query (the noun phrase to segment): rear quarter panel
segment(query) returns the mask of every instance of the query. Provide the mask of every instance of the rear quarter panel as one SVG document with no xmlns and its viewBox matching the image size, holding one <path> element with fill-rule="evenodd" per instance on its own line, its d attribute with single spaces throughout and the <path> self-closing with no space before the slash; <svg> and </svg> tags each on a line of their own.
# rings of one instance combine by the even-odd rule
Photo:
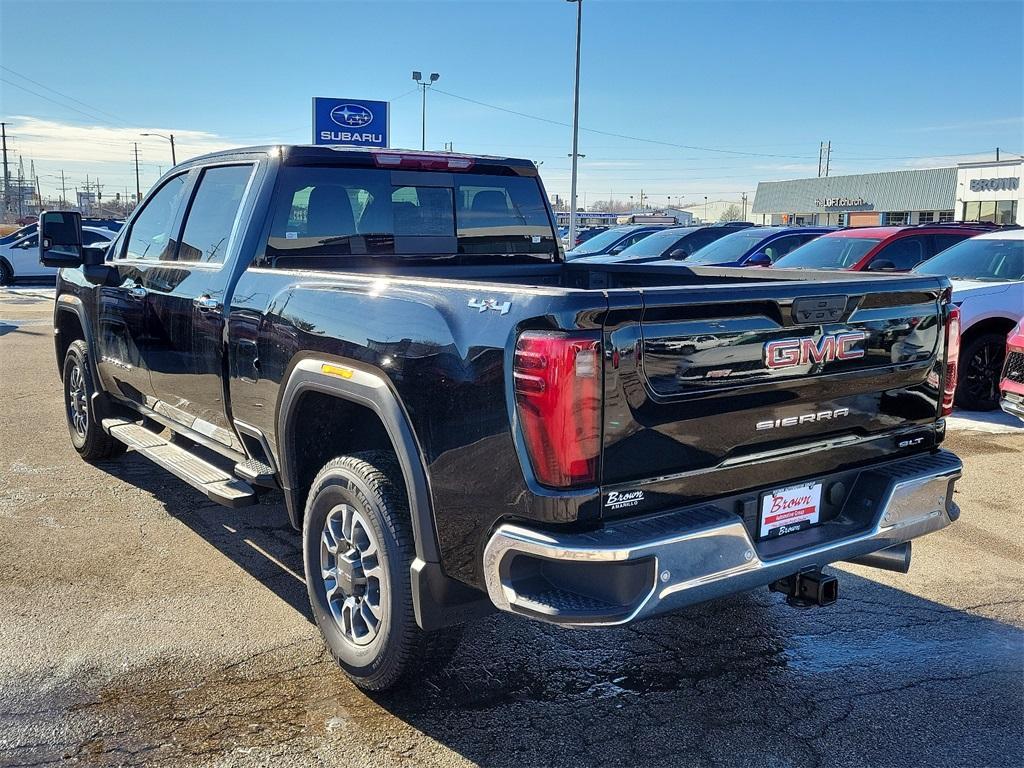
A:
<svg viewBox="0 0 1024 768">
<path fill-rule="evenodd" d="M 548 492 L 535 484 L 516 435 L 508 370 L 517 333 L 524 328 L 572 329 L 601 326 L 605 300 L 600 293 L 468 282 L 261 269 L 249 269 L 239 281 L 231 307 L 228 330 L 231 359 L 230 393 L 234 417 L 260 428 L 277 447 L 277 411 L 282 387 L 296 361 L 311 356 L 343 361 L 384 378 L 407 414 L 428 480 L 439 543 L 446 572 L 469 583 L 482 583 L 478 571 L 482 546 L 491 527 L 506 516 L 553 523 L 573 521 L 600 507 L 596 490 L 574 494 Z M 246 339 L 258 343 L 260 375 L 255 379 L 237 349 Z M 479 309 L 483 301 L 497 309 Z"/>
</svg>

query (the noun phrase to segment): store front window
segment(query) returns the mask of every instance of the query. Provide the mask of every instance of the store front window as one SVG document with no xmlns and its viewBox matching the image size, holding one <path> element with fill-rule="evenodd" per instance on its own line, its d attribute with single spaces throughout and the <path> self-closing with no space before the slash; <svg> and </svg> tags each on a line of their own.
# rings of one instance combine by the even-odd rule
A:
<svg viewBox="0 0 1024 768">
<path fill-rule="evenodd" d="M 889 212 L 884 215 L 884 221 L 883 225 L 888 226 L 900 226 L 909 224 L 909 213 L 904 211 L 905 212 Z"/>
<path fill-rule="evenodd" d="M 1002 200 L 1000 201 L 965 201 L 964 206 L 964 221 L 975 221 L 1000 224 L 1013 224 L 1016 220 L 1017 200 Z"/>
<path fill-rule="evenodd" d="M 946 211 L 940 211 L 938 219 L 939 223 L 948 223 L 953 222 L 954 218 L 954 211 L 950 210 Z"/>
</svg>

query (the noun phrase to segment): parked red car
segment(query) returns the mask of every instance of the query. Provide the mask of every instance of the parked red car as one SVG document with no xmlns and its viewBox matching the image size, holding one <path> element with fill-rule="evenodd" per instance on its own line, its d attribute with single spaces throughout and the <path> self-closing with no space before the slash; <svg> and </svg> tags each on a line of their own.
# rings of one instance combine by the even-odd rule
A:
<svg viewBox="0 0 1024 768">
<path fill-rule="evenodd" d="M 912 226 L 856 227 L 836 231 L 815 239 L 777 260 L 772 266 L 776 268 L 802 268 L 880 271 L 893 272 L 906 271 L 956 243 L 980 233 L 992 230 L 992 226 L 963 224 L 933 224 Z"/>
<path fill-rule="evenodd" d="M 1024 419 L 1024 319 L 1010 333 L 1007 338 L 1006 358 L 999 387 L 1001 395 L 1000 405 L 1004 411 Z"/>
</svg>

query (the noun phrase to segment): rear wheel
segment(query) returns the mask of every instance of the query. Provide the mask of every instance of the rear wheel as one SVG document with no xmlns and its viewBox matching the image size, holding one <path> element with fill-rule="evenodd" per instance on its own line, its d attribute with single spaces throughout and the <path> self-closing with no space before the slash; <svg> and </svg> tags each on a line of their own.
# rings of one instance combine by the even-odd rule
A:
<svg viewBox="0 0 1024 768">
<path fill-rule="evenodd" d="M 63 383 L 65 410 L 72 445 L 82 458 L 88 461 L 100 460 L 121 453 L 125 446 L 104 431 L 100 423 L 103 414 L 97 412 L 97 404 L 92 396 L 95 390 L 88 359 L 88 347 L 84 341 L 78 339 L 70 345 L 65 357 L 63 372 Z"/>
<path fill-rule="evenodd" d="M 963 347 L 960 352 L 958 378 L 955 401 L 958 406 L 967 410 L 988 411 L 996 409 L 999 405 L 999 382 L 1005 358 L 1005 336 L 994 333 L 987 333 L 979 336 Z"/>
<path fill-rule="evenodd" d="M 399 467 L 393 454 L 374 451 L 336 458 L 327 463 L 316 477 L 309 493 L 303 526 L 303 545 L 306 582 L 314 616 L 331 654 L 357 686 L 369 690 L 383 690 L 394 686 L 404 677 L 432 665 L 441 666 L 458 640 L 454 632 L 426 633 L 415 623 L 409 570 L 416 551 Z"/>
<path fill-rule="evenodd" d="M 5 286 L 12 285 L 14 280 L 14 276 L 12 268 L 4 259 L 0 259 L 0 286 Z"/>
</svg>

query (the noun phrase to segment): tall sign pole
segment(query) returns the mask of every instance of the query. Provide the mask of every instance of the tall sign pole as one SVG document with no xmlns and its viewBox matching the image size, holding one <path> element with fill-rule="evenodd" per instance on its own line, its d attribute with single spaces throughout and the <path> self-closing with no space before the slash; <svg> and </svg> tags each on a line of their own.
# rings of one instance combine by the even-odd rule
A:
<svg viewBox="0 0 1024 768">
<path fill-rule="evenodd" d="M 578 164 L 579 100 L 580 66 L 581 26 L 583 0 L 568 0 L 577 4 L 576 51 L 575 68 L 573 131 L 571 174 L 571 188 L 569 222 L 569 249 L 575 247 L 577 230 L 577 186 Z"/>
</svg>

